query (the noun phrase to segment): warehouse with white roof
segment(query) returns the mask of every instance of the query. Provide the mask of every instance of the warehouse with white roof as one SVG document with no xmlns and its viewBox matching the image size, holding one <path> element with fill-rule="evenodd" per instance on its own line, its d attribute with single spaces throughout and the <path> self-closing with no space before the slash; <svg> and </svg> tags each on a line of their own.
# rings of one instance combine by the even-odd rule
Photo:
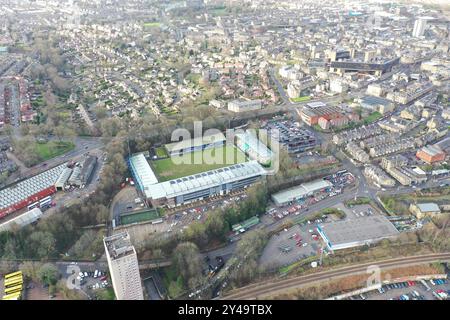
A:
<svg viewBox="0 0 450 320">
<path fill-rule="evenodd" d="M 316 180 L 310 182 L 304 183 L 298 186 L 281 191 L 272 195 L 272 199 L 277 206 L 282 206 L 287 205 L 293 201 L 300 200 L 313 195 L 318 192 L 322 191 L 327 190 L 332 187 L 332 183 L 327 180 L 320 179 Z"/>
<path fill-rule="evenodd" d="M 385 216 L 379 215 L 374 215 L 372 216 L 367 216 L 354 219 L 348 219 L 320 224 L 317 228 L 318 232 L 330 250 L 338 250 L 372 244 L 383 239 L 395 237 L 399 235 L 399 231 L 395 227 Z"/>
<path fill-rule="evenodd" d="M 10 186 L 4 189 L 0 190 L 0 218 L 10 213 L 25 207 L 31 203 L 39 200 L 46 196 L 56 192 L 55 184 L 60 175 L 67 166 L 65 163 L 58 166 Z"/>
<path fill-rule="evenodd" d="M 37 221 L 39 219 L 40 219 L 43 214 L 40 208 L 35 208 L 31 210 L 3 223 L 0 224 L 0 232 L 8 231 L 11 230 L 14 225 L 16 225 L 19 227 L 23 227 Z"/>
</svg>

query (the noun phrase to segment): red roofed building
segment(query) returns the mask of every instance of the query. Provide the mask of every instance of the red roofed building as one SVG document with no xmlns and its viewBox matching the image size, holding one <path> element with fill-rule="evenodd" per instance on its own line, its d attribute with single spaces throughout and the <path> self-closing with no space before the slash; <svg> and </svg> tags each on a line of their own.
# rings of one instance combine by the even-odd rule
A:
<svg viewBox="0 0 450 320">
<path fill-rule="evenodd" d="M 426 146 L 419 150 L 416 154 L 417 157 L 427 163 L 430 164 L 437 162 L 439 162 L 445 160 L 446 155 L 444 151 L 442 151 L 442 149 L 436 145 L 431 145 L 433 146 Z"/>
</svg>

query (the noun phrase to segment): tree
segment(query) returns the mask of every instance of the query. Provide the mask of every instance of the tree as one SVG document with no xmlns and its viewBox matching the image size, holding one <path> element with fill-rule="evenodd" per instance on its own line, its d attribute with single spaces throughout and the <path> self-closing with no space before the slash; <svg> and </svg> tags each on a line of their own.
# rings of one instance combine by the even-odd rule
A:
<svg viewBox="0 0 450 320">
<path fill-rule="evenodd" d="M 60 275 L 58 270 L 55 265 L 54 265 L 50 263 L 45 263 L 39 270 L 37 275 L 43 284 L 48 286 L 56 284 L 58 280 Z"/>
<path fill-rule="evenodd" d="M 185 242 L 179 244 L 176 248 L 173 253 L 172 260 L 175 267 L 177 271 L 182 277 L 184 281 L 185 285 L 191 286 L 196 281 L 192 280 L 202 274 L 202 260 L 198 248 L 194 243 L 189 242 Z"/>
<path fill-rule="evenodd" d="M 267 242 L 267 233 L 262 230 L 255 230 L 244 235 L 238 244 L 234 255 L 240 263 L 240 268 L 236 268 L 231 274 L 231 279 L 235 285 L 240 286 L 244 285 L 248 283 L 259 275 L 258 261 L 259 257 Z"/>
<path fill-rule="evenodd" d="M 25 262 L 24 262 L 20 265 L 19 269 L 23 272 L 24 276 L 32 280 L 33 281 L 39 281 L 38 271 L 42 268 L 42 263 L 39 262 L 27 261 Z"/>
<path fill-rule="evenodd" d="M 224 220 L 224 216 L 223 216 L 222 212 L 218 211 L 214 212 L 212 212 L 207 216 L 205 223 L 205 228 L 208 235 L 210 239 L 216 239 L 223 240 L 227 231 L 229 230 Z"/>
<path fill-rule="evenodd" d="M 28 238 L 29 242 L 29 248 L 28 250 L 30 257 L 35 257 L 41 259 L 47 259 L 54 256 L 56 252 L 55 247 L 56 241 L 52 234 L 48 232 L 37 231 L 32 233 Z"/>
</svg>

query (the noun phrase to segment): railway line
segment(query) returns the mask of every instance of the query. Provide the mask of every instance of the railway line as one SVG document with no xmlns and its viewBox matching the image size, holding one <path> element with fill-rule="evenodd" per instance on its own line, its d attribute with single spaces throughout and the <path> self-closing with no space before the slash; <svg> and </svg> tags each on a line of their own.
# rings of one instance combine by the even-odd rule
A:
<svg viewBox="0 0 450 320">
<path fill-rule="evenodd" d="M 356 274 L 366 273 L 369 266 L 377 265 L 383 270 L 392 268 L 418 264 L 429 263 L 439 261 L 450 261 L 450 253 L 440 253 L 434 254 L 398 258 L 344 267 L 339 269 L 320 272 L 313 274 L 289 278 L 250 285 L 230 292 L 230 293 L 221 299 L 228 300 L 246 300 L 261 299 L 275 293 L 296 288 L 313 283 Z"/>
</svg>

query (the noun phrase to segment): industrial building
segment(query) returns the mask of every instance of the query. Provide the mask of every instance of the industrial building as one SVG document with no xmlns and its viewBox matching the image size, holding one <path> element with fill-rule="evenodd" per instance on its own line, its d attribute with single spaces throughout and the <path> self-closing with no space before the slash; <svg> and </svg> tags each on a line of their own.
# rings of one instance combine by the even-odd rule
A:
<svg viewBox="0 0 450 320">
<path fill-rule="evenodd" d="M 0 224 L 0 232 L 11 230 L 11 229 L 15 224 L 19 227 L 23 227 L 30 224 L 35 222 L 39 219 L 40 219 L 43 214 L 40 208 L 33 208 L 33 209 L 16 217 L 5 222 Z"/>
<path fill-rule="evenodd" d="M 412 203 L 409 208 L 410 212 L 414 214 L 418 219 L 421 219 L 428 216 L 433 217 L 431 216 L 437 215 L 442 213 L 440 207 L 435 203 L 422 203 L 416 204 Z"/>
<path fill-rule="evenodd" d="M 444 161 L 446 156 L 445 152 L 437 145 L 429 145 L 431 146 L 426 146 L 419 150 L 416 155 L 418 158 L 429 164 L 435 163 L 437 162 Z"/>
<path fill-rule="evenodd" d="M 242 112 L 260 110 L 262 107 L 262 101 L 260 100 L 243 100 L 245 101 L 238 100 L 235 100 L 228 102 L 228 110 L 234 112 Z"/>
<path fill-rule="evenodd" d="M 67 182 L 72 174 L 72 168 L 66 167 L 59 176 L 56 182 L 55 181 L 55 186 L 56 190 L 62 191 L 66 185 Z"/>
<path fill-rule="evenodd" d="M 238 133 L 235 135 L 236 139 L 236 143 L 237 147 L 252 159 L 257 161 L 261 164 L 266 166 L 270 165 L 271 161 L 272 161 L 273 155 L 272 151 L 263 143 L 256 137 L 256 135 L 248 131 L 244 133 Z"/>
<path fill-rule="evenodd" d="M 177 142 L 170 143 L 165 145 L 165 148 L 171 157 L 176 156 L 180 156 L 189 153 L 203 150 L 207 149 L 220 147 L 224 145 L 226 141 L 225 137 L 222 132 L 217 132 L 219 133 L 198 137 L 192 139 L 184 140 Z"/>
<path fill-rule="evenodd" d="M 281 191 L 272 195 L 271 197 L 274 203 L 278 206 L 282 206 L 287 205 L 295 201 L 304 199 L 315 194 L 319 192 L 325 191 L 329 191 L 333 185 L 330 181 L 321 179 L 305 183 L 298 186 Z"/>
<path fill-rule="evenodd" d="M 212 170 L 197 174 L 150 185 L 144 185 L 142 190 L 148 200 L 154 207 L 161 206 L 173 207 L 212 197 L 226 194 L 233 191 L 245 188 L 255 183 L 265 176 L 266 172 L 257 161 L 252 161 Z"/>
<path fill-rule="evenodd" d="M 82 187 L 86 185 L 90 182 L 90 179 L 97 163 L 97 157 L 93 156 L 88 156 L 78 165 L 75 166 L 67 182 L 68 184 L 79 187 Z"/>
<path fill-rule="evenodd" d="M 104 238 L 104 244 L 108 265 L 115 294 L 117 300 L 144 300 L 136 251 L 131 242 L 129 234 L 127 232 L 123 232 Z"/>
<path fill-rule="evenodd" d="M 391 71 L 392 67 L 396 65 L 400 62 L 400 57 L 389 60 L 385 59 L 372 59 L 372 62 L 354 61 L 350 60 L 342 61 L 333 61 L 329 64 L 332 71 L 347 72 L 353 72 L 353 71 L 374 73 L 378 75 Z"/>
<path fill-rule="evenodd" d="M 319 118 L 323 117 L 329 120 L 342 117 L 341 111 L 338 107 L 332 106 L 328 106 L 321 102 L 316 102 L 312 103 L 309 103 L 304 106 L 300 114 L 302 121 L 311 126 L 318 124 Z"/>
<path fill-rule="evenodd" d="M 55 184 L 61 174 L 67 166 L 67 164 L 62 164 L 25 180 L 19 182 L 1 190 L 0 191 L 0 218 L 1 218 L 13 212 L 21 209 L 40 200 L 41 199 L 50 195 L 56 192 Z"/>
<path fill-rule="evenodd" d="M 391 101 L 387 99 L 375 96 L 370 96 L 366 95 L 356 100 L 362 108 L 369 110 L 373 112 L 376 111 L 382 114 L 388 113 L 393 111 L 394 109 L 394 103 Z"/>
<path fill-rule="evenodd" d="M 348 219 L 321 224 L 316 228 L 329 249 L 334 251 L 349 248 L 372 244 L 383 239 L 398 236 L 399 232 L 391 222 L 386 217 L 379 215 L 375 215 L 371 216 L 367 216 L 354 219 Z"/>
</svg>

